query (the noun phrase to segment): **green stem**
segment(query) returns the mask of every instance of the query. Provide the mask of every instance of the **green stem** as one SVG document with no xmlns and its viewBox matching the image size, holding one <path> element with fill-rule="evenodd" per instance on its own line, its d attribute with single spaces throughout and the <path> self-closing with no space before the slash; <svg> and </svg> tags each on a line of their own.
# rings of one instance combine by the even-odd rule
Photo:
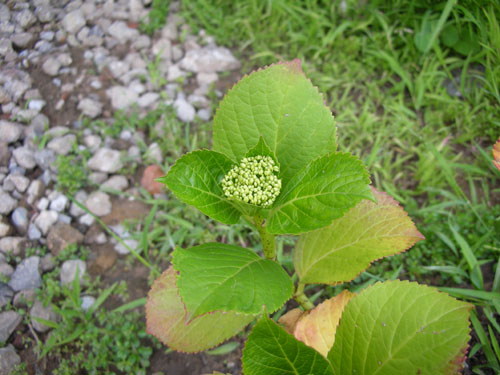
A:
<svg viewBox="0 0 500 375">
<path fill-rule="evenodd" d="M 300 282 L 299 282 L 293 297 L 300 305 L 305 310 L 310 310 L 314 309 L 314 305 L 308 298 L 304 292 L 304 290 L 305 284 Z"/>
<path fill-rule="evenodd" d="M 263 247 L 263 251 L 266 259 L 276 260 L 276 246 L 275 235 L 268 233 L 264 225 L 265 221 L 260 214 L 256 214 L 254 218 L 254 222 L 260 235 Z"/>
</svg>

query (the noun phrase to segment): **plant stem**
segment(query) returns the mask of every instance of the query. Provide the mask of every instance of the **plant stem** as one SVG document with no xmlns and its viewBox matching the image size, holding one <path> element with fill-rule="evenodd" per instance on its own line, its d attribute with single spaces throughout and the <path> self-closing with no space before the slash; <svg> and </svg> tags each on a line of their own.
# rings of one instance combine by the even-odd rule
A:
<svg viewBox="0 0 500 375">
<path fill-rule="evenodd" d="M 260 214 L 256 214 L 254 218 L 254 222 L 260 235 L 263 247 L 263 251 L 266 259 L 276 260 L 276 246 L 275 235 L 268 233 L 264 225 L 265 221 Z"/>
<path fill-rule="evenodd" d="M 300 282 L 299 282 L 293 297 L 300 305 L 300 306 L 306 310 L 310 310 L 314 309 L 314 305 L 308 298 L 304 292 L 304 290 L 305 284 Z"/>
</svg>

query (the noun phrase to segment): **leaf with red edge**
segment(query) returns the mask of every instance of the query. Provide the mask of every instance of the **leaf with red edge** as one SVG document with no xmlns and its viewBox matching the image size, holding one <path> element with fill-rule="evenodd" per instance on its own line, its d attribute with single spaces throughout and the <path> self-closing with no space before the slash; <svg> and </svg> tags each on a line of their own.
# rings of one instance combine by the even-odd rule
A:
<svg viewBox="0 0 500 375">
<path fill-rule="evenodd" d="M 405 251 L 424 238 L 406 213 L 393 198 L 386 194 L 372 189 L 377 202 L 364 200 L 330 225 L 315 231 L 307 233 L 301 236 L 294 250 L 294 266 L 302 283 L 317 283 L 334 284 L 352 280 L 360 273 L 369 267 L 370 263 L 380 258 Z"/>
<path fill-rule="evenodd" d="M 500 137 L 493 147 L 492 151 L 493 157 L 493 163 L 500 171 Z"/>
<path fill-rule="evenodd" d="M 326 357 L 329 351 L 332 347 L 334 343 L 336 330 L 343 312 L 344 308 L 355 294 L 345 290 L 336 296 L 323 302 L 310 311 L 301 316 L 295 327 L 294 336 Z"/>
<path fill-rule="evenodd" d="M 178 351 L 189 352 L 196 352 L 212 348 L 227 339 L 235 335 L 254 319 L 256 315 L 231 312 L 219 312 L 209 313 L 194 319 L 187 325 L 186 320 L 186 311 L 178 292 L 176 284 L 176 272 L 171 266 L 156 280 L 148 294 L 148 299 L 146 305 L 146 317 L 147 333 L 154 335 L 166 345 Z"/>
</svg>

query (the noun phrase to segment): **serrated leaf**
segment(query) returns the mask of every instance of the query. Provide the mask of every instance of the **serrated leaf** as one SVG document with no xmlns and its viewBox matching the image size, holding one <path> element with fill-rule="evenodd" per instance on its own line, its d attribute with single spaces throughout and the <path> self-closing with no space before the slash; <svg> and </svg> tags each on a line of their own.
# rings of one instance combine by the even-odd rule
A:
<svg viewBox="0 0 500 375">
<path fill-rule="evenodd" d="M 493 147 L 492 151 L 493 157 L 493 163 L 500 171 L 500 137 Z"/>
<path fill-rule="evenodd" d="M 178 294 L 176 283 L 176 272 L 171 266 L 156 280 L 148 294 L 146 305 L 146 320 L 147 332 L 155 336 L 166 345 L 176 350 L 186 352 L 196 352 L 212 348 L 227 339 L 235 335 L 254 319 L 255 315 L 230 312 L 216 312 L 204 315 L 195 319 L 187 325 L 185 321 L 185 307 Z"/>
<path fill-rule="evenodd" d="M 226 173 L 231 169 L 233 162 L 223 154 L 217 152 L 206 150 L 201 150 L 192 152 L 181 157 L 171 168 L 167 175 L 156 180 L 167 185 L 170 190 L 183 202 L 194 206 L 208 216 L 225 224 L 234 224 L 239 221 L 240 213 L 225 197 L 221 186 L 221 182 Z"/>
<path fill-rule="evenodd" d="M 316 159 L 298 173 L 287 183 L 283 186 L 280 194 L 269 212 L 267 227 L 268 232 L 275 234 L 299 234 L 323 227 L 331 224 L 332 220 L 341 216 L 363 199 L 374 199 L 369 187 L 370 182 L 368 174 L 361 162 L 354 156 L 344 153 L 333 153 Z"/>
<path fill-rule="evenodd" d="M 271 150 L 267 145 L 262 137 L 261 136 L 258 142 L 253 148 L 249 150 L 245 156 L 245 157 L 264 156 L 268 156 L 272 158 L 277 164 L 279 167 L 279 163 L 277 159 Z"/>
<path fill-rule="evenodd" d="M 433 375 L 457 373 L 456 360 L 467 346 L 470 331 L 468 318 L 472 305 L 457 300 L 428 286 L 398 280 L 374 284 L 352 298 L 345 308 L 336 333 L 335 342 L 328 355 L 337 375 L 351 374 L 366 375 L 385 374 L 389 375 L 408 374 Z"/>
<path fill-rule="evenodd" d="M 279 161 L 283 182 L 288 181 L 293 175 L 319 156 L 336 150 L 336 136 L 333 115 L 325 105 L 324 100 L 317 90 L 302 72 L 299 59 L 292 62 L 276 64 L 255 72 L 241 79 L 227 94 L 221 102 L 214 118 L 213 131 L 213 149 L 226 155 L 236 161 L 241 159 L 262 137 Z"/>
<path fill-rule="evenodd" d="M 190 320 L 205 313 L 216 311 L 232 311 L 250 314 L 260 313 L 265 305 L 268 311 L 273 312 L 283 305 L 291 296 L 293 292 L 293 283 L 291 279 L 279 264 L 273 261 L 261 258 L 251 250 L 236 246 L 218 243 L 210 243 L 186 249 L 177 249 L 173 254 L 173 260 L 174 268 L 180 273 L 177 282 L 181 297 L 187 309 L 187 319 Z"/>
<path fill-rule="evenodd" d="M 329 351 L 332 347 L 334 343 L 336 330 L 340 320 L 343 310 L 354 294 L 345 290 L 338 295 L 323 302 L 310 311 L 305 314 L 298 320 L 294 330 L 294 336 L 326 357 Z"/>
<path fill-rule="evenodd" d="M 266 316 L 263 316 L 257 323 L 249 336 L 243 351 L 243 370 L 245 375 L 281 375 L 285 374 L 306 375 L 333 375 L 333 371 L 329 362 L 317 352 L 296 339 Z"/>
<path fill-rule="evenodd" d="M 368 268 L 371 262 L 385 256 L 392 255 L 406 250 L 424 238 L 417 229 L 407 214 L 391 196 L 372 189 L 377 203 L 365 200 L 360 203 L 341 218 L 333 221 L 329 226 L 301 236 L 294 250 L 294 264 L 301 281 L 305 283 L 317 283 L 334 284 L 354 279 L 358 274 Z"/>
</svg>

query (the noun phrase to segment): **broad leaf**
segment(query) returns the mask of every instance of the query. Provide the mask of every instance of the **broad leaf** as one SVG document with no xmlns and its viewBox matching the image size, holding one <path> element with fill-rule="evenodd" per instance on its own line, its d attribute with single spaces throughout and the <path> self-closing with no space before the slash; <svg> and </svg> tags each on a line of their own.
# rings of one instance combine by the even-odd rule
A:
<svg viewBox="0 0 500 375">
<path fill-rule="evenodd" d="M 208 312 L 217 311 L 233 311 L 242 313 L 253 314 L 261 312 L 264 306 L 268 311 L 273 312 L 283 305 L 291 296 L 293 292 L 293 282 L 280 265 L 273 261 L 261 258 L 251 250 L 232 245 L 217 243 L 210 243 L 187 249 L 177 249 L 173 254 L 173 260 L 174 268 L 180 273 L 177 282 L 181 297 L 187 309 L 187 320 Z"/>
<path fill-rule="evenodd" d="M 180 158 L 176 162 L 171 168 L 167 175 L 157 180 L 167 185 L 182 202 L 192 205 L 208 216 L 226 224 L 234 224 L 238 222 L 240 215 L 239 211 L 226 199 L 222 190 L 221 182 L 226 173 L 231 169 L 233 162 L 224 155 L 213 151 L 205 150 L 200 150 L 189 153 Z"/>
<path fill-rule="evenodd" d="M 363 199 L 374 199 L 369 187 L 370 180 L 367 171 L 359 160 L 350 154 L 340 153 L 332 153 L 316 159 L 299 172 L 283 186 L 280 194 L 269 213 L 267 229 L 270 233 L 279 234 L 299 234 L 323 227 L 331 224 L 332 220 L 341 216 Z"/>
<path fill-rule="evenodd" d="M 185 321 L 185 307 L 178 294 L 178 290 L 176 286 L 176 273 L 171 266 L 154 283 L 148 294 L 146 306 L 146 316 L 147 332 L 155 336 L 166 345 L 175 350 L 186 352 L 196 352 L 212 348 L 236 334 L 254 319 L 256 315 L 241 314 L 233 312 L 215 312 L 196 318 L 187 325 Z"/>
<path fill-rule="evenodd" d="M 245 156 L 245 157 L 264 156 L 270 156 L 275 162 L 279 167 L 279 163 L 277 159 L 271 150 L 267 145 L 262 137 L 261 137 L 258 142 L 253 148 L 249 150 Z"/>
<path fill-rule="evenodd" d="M 326 359 L 313 349 L 307 346 L 293 337 L 266 316 L 263 316 L 256 324 L 248 338 L 243 353 L 243 370 L 245 375 L 281 375 L 285 374 L 306 375 L 334 375 L 330 364 Z"/>
<path fill-rule="evenodd" d="M 343 292 L 336 296 L 321 303 L 312 310 L 301 317 L 297 323 L 294 332 L 294 336 L 299 340 L 303 342 L 307 345 L 313 348 L 326 357 L 335 340 L 335 333 L 344 309 L 347 304 L 354 295 L 345 289 Z"/>
<path fill-rule="evenodd" d="M 335 343 L 328 355 L 337 375 L 374 375 L 379 374 L 390 375 L 409 374 L 432 375 L 458 373 L 461 363 L 457 363 L 457 359 L 462 357 L 468 343 L 470 330 L 468 318 L 472 305 L 457 300 L 430 287 L 404 281 L 389 281 L 371 286 L 352 298 L 345 308 L 335 336 Z"/>
<path fill-rule="evenodd" d="M 493 155 L 493 163 L 500 171 L 500 137 L 493 147 L 492 151 Z"/>
<path fill-rule="evenodd" d="M 213 149 L 226 155 L 235 161 L 240 160 L 262 137 L 279 161 L 282 176 L 284 183 L 313 160 L 322 155 L 336 150 L 336 136 L 333 116 L 330 111 L 324 104 L 324 99 L 302 72 L 299 59 L 292 62 L 277 64 L 255 72 L 241 79 L 226 95 L 216 113 L 213 126 Z"/>
<path fill-rule="evenodd" d="M 294 250 L 294 264 L 302 282 L 307 283 L 317 283 L 334 284 L 354 279 L 358 274 L 368 268 L 371 262 L 385 256 L 392 255 L 406 250 L 424 238 L 418 231 L 413 223 L 406 213 L 393 198 L 386 194 L 372 189 L 374 195 L 377 199 L 377 203 L 365 200 L 360 203 L 341 218 L 336 220 L 329 226 L 301 236 Z"/>
</svg>

